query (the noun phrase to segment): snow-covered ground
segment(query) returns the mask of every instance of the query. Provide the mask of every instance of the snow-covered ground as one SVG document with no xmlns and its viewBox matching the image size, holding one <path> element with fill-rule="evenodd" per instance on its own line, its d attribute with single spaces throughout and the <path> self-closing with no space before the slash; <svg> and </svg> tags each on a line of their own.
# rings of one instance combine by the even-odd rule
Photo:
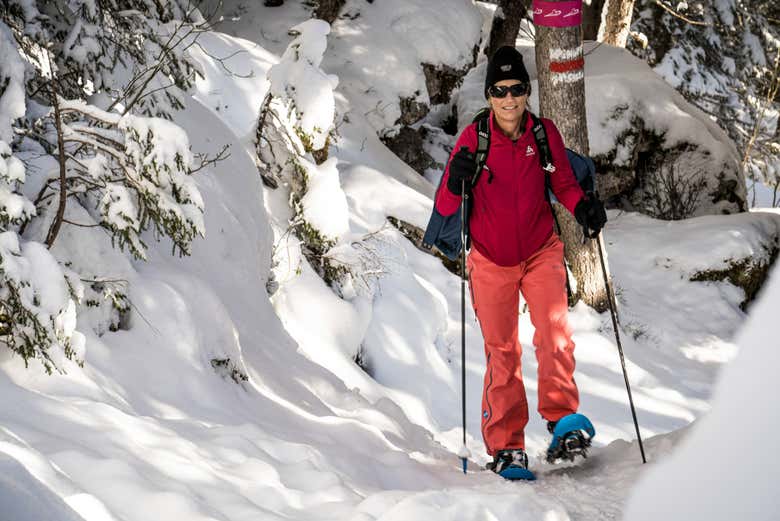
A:
<svg viewBox="0 0 780 521">
<path fill-rule="evenodd" d="M 772 370 L 780 361 L 780 343 L 773 325 L 780 302 L 780 272 L 776 269 L 763 291 L 761 299 L 751 310 L 751 314 L 735 341 L 740 350 L 739 355 L 725 368 L 714 393 L 712 410 L 694 426 L 692 432 L 682 442 L 673 457 L 654 467 L 644 476 L 632 494 L 625 513 L 625 520 L 678 520 L 701 519 L 725 521 L 737 518 L 756 520 L 776 519 L 780 510 L 780 501 L 776 485 L 780 476 L 779 458 L 771 447 L 772 434 L 780 428 L 780 413 L 775 403 L 780 385 Z"/>
<path fill-rule="evenodd" d="M 756 382 L 772 381 L 778 341 L 766 330 L 780 292 L 777 274 L 744 332 L 734 340 L 746 316 L 740 309 L 743 291 L 727 282 L 690 282 L 697 271 L 725 269 L 730 260 L 758 257 L 780 231 L 780 214 L 768 212 L 706 217 L 671 223 L 611 211 L 605 237 L 620 307 L 622 339 L 650 466 L 641 465 L 610 318 L 580 304 L 571 311 L 583 411 L 593 419 L 598 433 L 590 459 L 573 466 L 549 466 L 539 458 L 549 437 L 541 420 L 533 416 L 526 436 L 537 483 L 508 483 L 479 468 L 486 460 L 479 433 L 479 404 L 484 364 L 480 334 L 472 310 L 467 310 L 468 445 L 473 454 L 469 475 L 460 472 L 460 281 L 431 256 L 418 250 L 386 221 L 389 215 L 423 226 L 430 210 L 433 186 L 391 154 L 376 136 L 377 127 L 394 118 L 391 105 L 380 117 L 365 107 L 384 106 L 413 86 L 398 76 L 360 99 L 361 85 L 383 81 L 365 60 L 400 38 L 404 43 L 383 52 L 398 52 L 398 70 L 416 66 L 423 41 L 403 35 L 433 26 L 444 0 L 415 12 L 415 2 L 404 2 L 403 9 L 360 9 L 360 23 L 375 33 L 392 26 L 401 36 L 373 40 L 350 32 L 355 26 L 335 23 L 323 68 L 340 79 L 336 94 L 337 117 L 346 115 L 322 175 L 337 169 L 342 196 L 348 205 L 348 230 L 339 232 L 341 246 L 360 240 L 382 272 L 352 294 L 339 296 L 317 276 L 289 231 L 288 187 L 264 188 L 254 161 L 254 124 L 269 84 L 265 77 L 291 40 L 286 30 L 310 17 L 296 1 L 272 10 L 256 3 L 226 2 L 222 33 L 204 34 L 200 42 L 213 56 L 228 57 L 223 66 L 205 53 L 197 55 L 206 75 L 176 121 L 188 132 L 194 151 L 212 153 L 230 143 L 230 157 L 196 176 L 205 204 L 206 239 L 195 241 L 191 258 L 171 258 L 169 244 L 150 242 L 149 263 L 131 263 L 118 253 L 104 254 L 104 271 L 128 279 L 133 310 L 130 328 L 97 336 L 88 327 L 84 367 L 66 362 L 67 374 L 48 376 L 35 362 L 28 367 L 0 350 L 0 521 L 271 520 L 372 520 L 442 519 L 547 520 L 620 518 L 633 485 L 647 474 L 631 503 L 630 518 L 649 518 L 655 507 L 703 493 L 716 474 L 724 477 L 715 490 L 750 519 L 770 519 L 779 509 L 770 489 L 779 461 L 769 438 L 779 423 L 770 388 Z M 535 361 L 527 312 L 520 322 L 530 409 L 535 410 Z M 748 510 L 729 483 L 766 475 L 766 483 L 751 490 L 767 509 Z M 462 52 L 446 53 L 443 33 L 430 33 L 434 53 L 424 58 L 458 66 Z M 713 413 L 707 417 L 720 368 L 735 359 L 715 393 Z M 351 38 L 361 59 L 338 54 Z M 470 19 L 458 29 L 468 35 L 479 23 Z M 272 273 L 278 288 L 270 299 L 266 290 Z M 370 375 L 352 360 L 360 350 Z M 669 458 L 679 441 L 686 456 Z M 663 484 L 670 473 L 686 483 Z M 717 474 L 738 461 L 734 475 Z M 686 439 L 689 423 L 705 415 Z M 471 2 L 458 1 L 456 8 L 467 12 Z M 724 431 L 723 447 L 711 433 Z M 406 74 L 418 83 L 419 69 Z M 369 5 L 355 0 L 346 9 Z"/>
</svg>

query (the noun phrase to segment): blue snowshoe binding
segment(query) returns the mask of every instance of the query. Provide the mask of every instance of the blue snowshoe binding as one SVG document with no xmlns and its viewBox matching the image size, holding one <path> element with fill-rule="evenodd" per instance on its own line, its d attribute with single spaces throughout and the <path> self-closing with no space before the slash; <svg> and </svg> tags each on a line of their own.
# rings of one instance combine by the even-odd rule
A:
<svg viewBox="0 0 780 521">
<path fill-rule="evenodd" d="M 548 431 L 554 436 L 547 451 L 547 461 L 553 464 L 557 459 L 573 461 L 577 455 L 587 459 L 587 450 L 591 445 L 591 441 L 595 434 L 595 430 L 589 419 L 584 415 L 575 413 L 565 416 L 556 422 L 548 421 Z"/>
<path fill-rule="evenodd" d="M 536 479 L 535 475 L 528 469 L 528 458 L 524 450 L 520 449 L 509 449 L 505 450 L 501 450 L 496 453 L 492 462 L 488 462 L 486 467 L 507 480 L 527 480 L 531 481 Z"/>
</svg>

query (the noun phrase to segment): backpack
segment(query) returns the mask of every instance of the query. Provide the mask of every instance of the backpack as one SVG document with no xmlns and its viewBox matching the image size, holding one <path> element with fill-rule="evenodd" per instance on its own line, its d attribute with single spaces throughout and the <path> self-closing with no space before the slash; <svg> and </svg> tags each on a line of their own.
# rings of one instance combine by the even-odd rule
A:
<svg viewBox="0 0 780 521">
<path fill-rule="evenodd" d="M 430 249 L 434 246 L 450 260 L 457 260 L 463 247 L 461 235 L 461 207 L 451 216 L 442 216 L 436 208 L 435 203 L 422 242 L 423 247 Z M 557 201 L 551 189 L 550 174 L 555 171 L 546 131 L 540 119 L 529 111 L 529 115 L 532 119 L 532 131 L 539 153 L 540 162 L 545 174 L 546 198 L 549 204 Z M 485 108 L 477 113 L 473 120 L 477 125 L 478 142 L 475 156 L 477 169 L 472 182 L 472 187 L 476 185 L 487 159 L 490 143 L 489 109 Z M 585 193 L 595 193 L 595 165 L 591 158 L 579 154 L 567 148 L 567 157 L 578 182 Z M 470 236 L 468 232 L 468 225 L 472 203 L 470 197 L 465 197 L 466 249 L 470 248 Z M 436 192 L 442 189 L 443 174 Z"/>
</svg>

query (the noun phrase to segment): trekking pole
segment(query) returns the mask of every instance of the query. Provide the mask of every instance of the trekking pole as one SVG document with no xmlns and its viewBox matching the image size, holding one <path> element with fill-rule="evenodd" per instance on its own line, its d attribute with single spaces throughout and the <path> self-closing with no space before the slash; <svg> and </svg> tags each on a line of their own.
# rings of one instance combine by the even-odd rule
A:
<svg viewBox="0 0 780 521">
<path fill-rule="evenodd" d="M 633 419 L 635 427 L 643 464 L 646 463 L 645 453 L 639 427 L 631 390 L 627 373 L 622 345 L 620 340 L 617 317 L 617 313 L 613 301 L 613 297 L 607 271 L 601 237 L 601 232 L 595 237 L 597 241 L 601 266 L 610 309 L 613 327 L 615 334 L 619 355 Z M 583 232 L 585 233 L 585 237 L 589 237 L 587 230 L 584 226 Z"/>
<path fill-rule="evenodd" d="M 461 224 L 461 239 L 462 243 L 461 260 L 461 323 L 462 355 L 461 359 L 462 373 L 462 429 L 463 445 L 458 454 L 462 460 L 463 473 L 467 474 L 467 463 L 470 453 L 466 444 L 466 369 L 465 365 L 466 361 L 466 337 L 465 324 L 466 302 L 465 295 L 466 273 L 466 238 L 467 234 L 466 229 L 467 224 L 466 213 L 466 204 L 468 197 L 466 190 L 466 179 L 462 180 Z"/>
</svg>

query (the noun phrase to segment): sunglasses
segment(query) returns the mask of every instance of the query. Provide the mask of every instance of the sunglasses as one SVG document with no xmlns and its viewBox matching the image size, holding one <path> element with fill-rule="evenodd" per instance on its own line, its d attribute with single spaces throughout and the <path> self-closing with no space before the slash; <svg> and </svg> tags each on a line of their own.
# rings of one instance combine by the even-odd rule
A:
<svg viewBox="0 0 780 521">
<path fill-rule="evenodd" d="M 514 97 L 519 97 L 528 94 L 530 91 L 530 85 L 526 83 L 519 83 L 508 86 L 498 86 L 494 85 L 488 88 L 488 93 L 491 97 L 498 98 L 503 98 L 510 94 Z"/>
</svg>

